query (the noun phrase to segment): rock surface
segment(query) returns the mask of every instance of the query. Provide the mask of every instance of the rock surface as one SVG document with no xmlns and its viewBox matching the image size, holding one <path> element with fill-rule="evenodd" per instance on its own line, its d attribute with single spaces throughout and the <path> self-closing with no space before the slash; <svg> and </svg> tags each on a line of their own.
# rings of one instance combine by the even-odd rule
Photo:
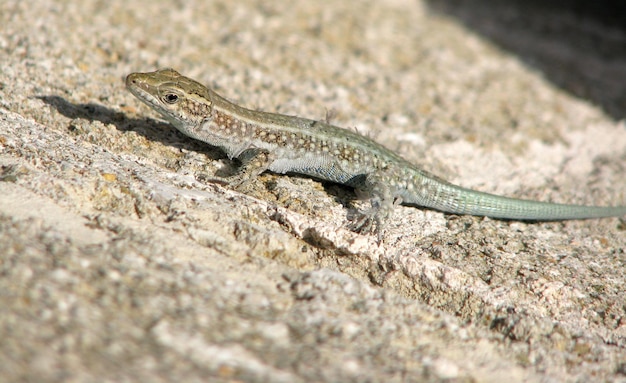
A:
<svg viewBox="0 0 626 383">
<path fill-rule="evenodd" d="M 329 114 L 336 125 L 354 128 L 444 178 L 464 186 L 517 197 L 561 202 L 612 205 L 626 204 L 626 134 L 623 120 L 626 58 L 624 33 L 586 21 L 575 31 L 566 13 L 521 12 L 514 3 L 481 9 L 457 7 L 449 14 L 444 6 L 407 0 L 287 3 L 282 1 L 2 1 L 0 8 L 0 381 L 98 381 L 349 382 L 462 381 L 474 382 L 626 381 L 626 239 L 624 222 L 616 219 L 531 224 L 443 214 L 409 207 L 396 208 L 382 245 L 345 229 L 348 214 L 364 206 L 349 189 L 304 178 L 264 174 L 245 195 L 206 180 L 233 168 L 221 152 L 179 134 L 124 90 L 123 79 L 130 72 L 170 67 L 210 85 L 225 97 L 250 108 L 322 119 Z M 577 36 L 591 31 L 599 38 L 595 46 L 579 49 Z M 484 18 L 482 31 L 460 21 L 471 11 Z"/>
</svg>

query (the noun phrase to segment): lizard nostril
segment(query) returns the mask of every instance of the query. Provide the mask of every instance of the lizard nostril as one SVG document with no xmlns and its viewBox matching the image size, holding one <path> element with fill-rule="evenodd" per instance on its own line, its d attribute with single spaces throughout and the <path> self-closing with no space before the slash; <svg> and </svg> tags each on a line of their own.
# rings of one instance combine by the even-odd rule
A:
<svg viewBox="0 0 626 383">
<path fill-rule="evenodd" d="M 136 74 L 131 74 L 126 77 L 126 82 L 127 86 L 133 85 L 131 86 L 137 86 L 138 82 L 137 80 L 137 76 L 134 75 Z"/>
</svg>

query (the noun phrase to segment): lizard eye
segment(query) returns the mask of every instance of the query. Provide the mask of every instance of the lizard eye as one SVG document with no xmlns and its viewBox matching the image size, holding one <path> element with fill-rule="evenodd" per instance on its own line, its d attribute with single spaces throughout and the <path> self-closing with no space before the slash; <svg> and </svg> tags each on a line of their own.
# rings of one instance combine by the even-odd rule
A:
<svg viewBox="0 0 626 383">
<path fill-rule="evenodd" d="M 177 102 L 179 98 L 179 96 L 175 94 L 171 93 L 169 93 L 164 96 L 164 101 L 170 104 L 173 104 Z"/>
</svg>

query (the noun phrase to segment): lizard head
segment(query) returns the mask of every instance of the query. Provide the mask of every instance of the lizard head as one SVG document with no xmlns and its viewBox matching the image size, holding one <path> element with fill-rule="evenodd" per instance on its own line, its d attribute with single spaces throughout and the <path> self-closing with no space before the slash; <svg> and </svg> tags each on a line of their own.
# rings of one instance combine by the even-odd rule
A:
<svg viewBox="0 0 626 383">
<path fill-rule="evenodd" d="M 132 73 L 127 76 L 125 83 L 130 92 L 143 102 L 152 107 L 178 128 L 186 129 L 198 125 L 211 114 L 212 104 L 208 89 L 203 85 L 178 73 L 172 69 L 162 69 L 154 72 L 138 73 Z"/>
</svg>

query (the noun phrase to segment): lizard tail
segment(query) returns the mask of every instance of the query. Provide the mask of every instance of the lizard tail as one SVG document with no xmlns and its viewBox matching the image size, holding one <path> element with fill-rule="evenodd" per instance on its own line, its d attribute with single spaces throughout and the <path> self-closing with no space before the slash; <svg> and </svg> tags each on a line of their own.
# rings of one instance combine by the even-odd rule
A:
<svg viewBox="0 0 626 383">
<path fill-rule="evenodd" d="M 420 193 L 412 198 L 402 199 L 407 202 L 449 213 L 482 216 L 504 219 L 538 221 L 543 221 L 585 219 L 622 216 L 626 215 L 626 206 L 593 206 L 562 204 L 510 198 L 472 190 L 437 180 L 425 179 L 421 182 L 426 193 Z"/>
</svg>

